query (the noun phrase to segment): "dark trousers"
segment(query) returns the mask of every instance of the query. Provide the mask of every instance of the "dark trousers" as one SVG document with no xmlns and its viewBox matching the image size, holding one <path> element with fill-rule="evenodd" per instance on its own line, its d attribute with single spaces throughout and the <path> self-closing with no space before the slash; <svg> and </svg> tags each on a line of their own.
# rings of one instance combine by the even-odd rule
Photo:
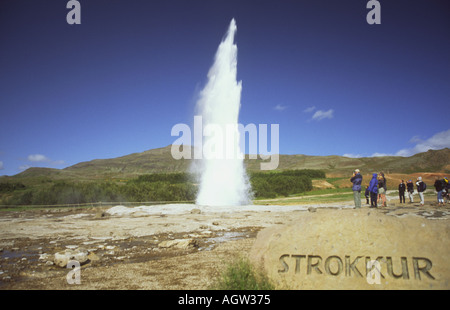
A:
<svg viewBox="0 0 450 310">
<path fill-rule="evenodd" d="M 371 192 L 370 194 L 371 202 L 371 207 L 377 207 L 377 198 L 378 194 L 376 193 Z"/>
<path fill-rule="evenodd" d="M 405 193 L 403 192 L 399 192 L 400 203 L 403 203 L 401 202 L 405 203 Z"/>
</svg>

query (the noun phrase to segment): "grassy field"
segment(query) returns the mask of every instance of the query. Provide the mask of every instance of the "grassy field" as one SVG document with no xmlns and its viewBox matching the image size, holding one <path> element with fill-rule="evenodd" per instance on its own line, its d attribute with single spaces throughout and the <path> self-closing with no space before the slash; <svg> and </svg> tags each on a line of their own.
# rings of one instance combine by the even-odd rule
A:
<svg viewBox="0 0 450 310">
<path fill-rule="evenodd" d="M 330 203 L 337 202 L 341 202 L 353 200 L 353 192 L 348 189 L 322 189 L 320 190 L 315 190 L 308 192 L 296 195 L 292 195 L 288 197 L 282 197 L 271 199 L 255 199 L 253 204 L 268 205 L 286 205 L 309 204 Z"/>
<path fill-rule="evenodd" d="M 25 210 L 30 208 L 34 209 L 88 207 L 86 208 L 112 206 L 121 204 L 126 206 L 149 205 L 156 203 L 194 203 L 198 185 L 195 179 L 185 173 L 171 173 L 144 174 L 134 178 L 113 181 L 101 180 L 53 180 L 44 176 L 23 177 L 19 179 L 12 179 L 16 182 L 0 182 L 0 210 Z M 335 175 L 329 176 L 320 170 L 289 170 L 269 172 L 253 172 L 249 173 L 251 183 L 254 194 L 254 205 L 282 205 L 313 204 L 347 202 L 354 200 L 351 188 L 350 176 Z M 400 174 L 386 174 L 388 190 L 396 190 L 400 179 L 415 179 L 421 175 L 428 185 L 427 196 L 435 196 L 433 187 L 434 177 L 442 178 L 444 173 L 426 173 Z M 371 174 L 365 174 L 362 186 L 364 190 L 371 178 Z"/>
</svg>

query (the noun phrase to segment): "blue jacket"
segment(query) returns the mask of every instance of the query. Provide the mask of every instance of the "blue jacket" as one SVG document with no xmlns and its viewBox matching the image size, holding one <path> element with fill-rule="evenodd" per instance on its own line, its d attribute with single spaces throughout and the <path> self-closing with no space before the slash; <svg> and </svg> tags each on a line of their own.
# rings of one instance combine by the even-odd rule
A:
<svg viewBox="0 0 450 310">
<path fill-rule="evenodd" d="M 369 191 L 372 193 L 378 193 L 378 186 L 377 173 L 373 173 L 373 176 L 369 184 Z"/>
<path fill-rule="evenodd" d="M 362 177 L 360 173 L 358 173 L 350 179 L 352 180 L 350 180 L 353 184 L 352 190 L 355 191 L 361 191 L 361 189 Z"/>
</svg>

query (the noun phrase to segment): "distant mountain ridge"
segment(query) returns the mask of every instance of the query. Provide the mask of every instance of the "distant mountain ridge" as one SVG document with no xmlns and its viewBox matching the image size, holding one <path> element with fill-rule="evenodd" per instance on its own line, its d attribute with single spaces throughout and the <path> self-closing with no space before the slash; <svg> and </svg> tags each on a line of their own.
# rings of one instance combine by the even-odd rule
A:
<svg viewBox="0 0 450 310">
<path fill-rule="evenodd" d="M 22 178 L 45 177 L 53 179 L 78 179 L 82 180 L 99 179 L 126 179 L 145 174 L 165 172 L 188 172 L 192 160 L 183 159 L 175 160 L 171 154 L 171 145 L 168 146 L 109 159 L 96 159 L 78 164 L 62 169 L 32 167 L 14 176 L 1 178 Z M 326 156 L 298 155 L 280 155 L 278 170 L 293 169 L 318 169 L 323 170 L 329 175 L 347 175 L 357 168 L 366 173 L 384 171 L 391 173 L 437 172 L 450 173 L 450 149 L 446 148 L 439 150 L 431 150 L 408 157 L 395 156 L 352 158 L 334 155 Z M 261 159 L 253 160 L 246 158 L 245 163 L 248 171 L 259 171 Z"/>
</svg>

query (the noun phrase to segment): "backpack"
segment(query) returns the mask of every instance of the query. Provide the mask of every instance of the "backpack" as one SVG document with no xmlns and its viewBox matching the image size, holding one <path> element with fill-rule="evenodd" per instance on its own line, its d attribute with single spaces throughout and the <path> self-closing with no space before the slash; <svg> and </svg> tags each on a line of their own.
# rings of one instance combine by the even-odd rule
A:
<svg viewBox="0 0 450 310">
<path fill-rule="evenodd" d="M 424 192 L 427 188 L 427 186 L 425 182 L 421 182 L 423 183 L 423 190 Z"/>
</svg>

